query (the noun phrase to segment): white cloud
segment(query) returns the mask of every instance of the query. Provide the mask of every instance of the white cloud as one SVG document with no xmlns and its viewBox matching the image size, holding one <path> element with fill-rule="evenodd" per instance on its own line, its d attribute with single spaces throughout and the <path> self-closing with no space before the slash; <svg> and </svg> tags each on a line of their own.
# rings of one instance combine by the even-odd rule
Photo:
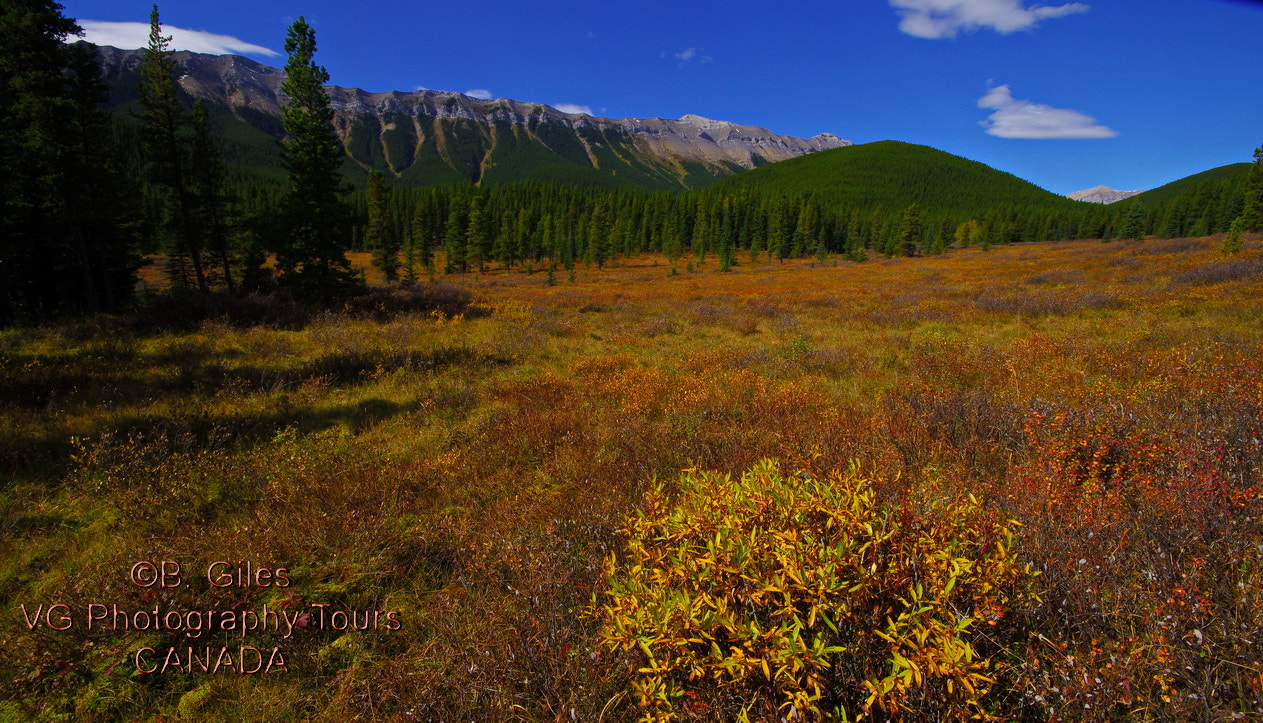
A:
<svg viewBox="0 0 1263 723">
<path fill-rule="evenodd" d="M 488 89 L 472 89 L 464 92 L 465 95 L 478 99 L 487 100 L 494 98 L 492 94 Z"/>
<path fill-rule="evenodd" d="M 988 134 L 1003 138 L 1026 139 L 1095 139 L 1116 137 L 1118 133 L 1110 128 L 1100 124 L 1092 117 L 1074 110 L 1056 108 L 1023 100 L 1014 99 L 1008 85 L 1000 85 L 987 92 L 977 103 L 978 107 L 994 111 L 987 120 L 980 122 Z"/>
<path fill-rule="evenodd" d="M 902 18 L 898 29 L 909 35 L 929 39 L 953 38 L 961 31 L 969 32 L 988 27 L 1003 34 L 1034 28 L 1041 20 L 1088 12 L 1089 6 L 1083 3 L 1073 2 L 1057 6 L 1038 6 L 1026 7 L 1023 0 L 888 0 Z"/>
<path fill-rule="evenodd" d="M 573 114 L 580 114 L 593 115 L 592 109 L 588 106 L 568 103 L 559 103 L 554 105 L 556 109 L 564 113 Z"/>
<path fill-rule="evenodd" d="M 714 62 L 713 56 L 706 54 L 703 48 L 690 47 L 679 52 L 671 53 L 664 51 L 660 54 L 661 59 L 672 58 L 678 62 L 678 67 L 682 68 L 692 62 L 696 62 L 705 64 Z"/>
<path fill-rule="evenodd" d="M 230 36 L 163 25 L 162 30 L 163 34 L 172 38 L 170 45 L 171 49 L 220 55 L 227 54 L 251 54 L 267 56 L 279 56 L 277 52 Z M 84 30 L 83 40 L 99 45 L 130 49 L 147 47 L 150 28 L 149 23 L 133 22 L 113 22 L 89 20 L 78 20 L 79 24 Z"/>
</svg>

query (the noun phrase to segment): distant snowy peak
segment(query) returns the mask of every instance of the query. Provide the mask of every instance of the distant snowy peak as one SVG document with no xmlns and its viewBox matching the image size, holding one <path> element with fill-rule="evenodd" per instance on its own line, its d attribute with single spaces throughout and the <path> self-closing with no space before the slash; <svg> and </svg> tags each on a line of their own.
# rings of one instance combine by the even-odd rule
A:
<svg viewBox="0 0 1263 723">
<path fill-rule="evenodd" d="M 1104 185 L 1068 194 L 1068 198 L 1075 200 L 1105 204 L 1110 204 L 1143 193 L 1143 190 L 1123 191 L 1115 190 Z"/>
</svg>

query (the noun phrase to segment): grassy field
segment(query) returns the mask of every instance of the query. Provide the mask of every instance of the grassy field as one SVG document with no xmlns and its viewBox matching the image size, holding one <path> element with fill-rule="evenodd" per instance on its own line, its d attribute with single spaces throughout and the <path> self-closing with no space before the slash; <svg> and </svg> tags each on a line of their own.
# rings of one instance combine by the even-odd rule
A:
<svg viewBox="0 0 1263 723">
<path fill-rule="evenodd" d="M 0 720 L 633 720 L 651 708 L 645 681 L 665 638 L 642 635 L 647 646 L 618 644 L 612 575 L 630 574 L 631 543 L 654 543 L 651 511 L 690 503 L 702 471 L 740 474 L 773 459 L 754 479 L 855 480 L 859 520 L 892 520 L 956 554 L 993 554 L 1002 531 L 1012 533 L 1006 592 L 979 575 L 966 608 L 946 590 L 930 607 L 977 621 L 947 637 L 971 645 L 974 690 L 953 709 L 1006 720 L 1230 720 L 1263 718 L 1263 242 L 1250 235 L 1241 254 L 1222 257 L 1218 238 L 1030 244 L 864 263 L 748 260 L 722 274 L 713 258 L 693 273 L 668 274 L 666 258 L 627 259 L 567 276 L 501 270 L 425 283 L 340 312 L 315 314 L 275 300 L 0 331 L 0 601 Z M 948 665 L 928 660 L 880 696 L 871 687 L 932 646 L 881 649 L 897 603 L 859 614 L 845 648 L 816 668 L 820 703 L 881 719 L 936 720 Z M 793 675 L 745 659 L 727 679 L 672 668 L 670 709 L 683 720 L 781 719 Z M 196 630 L 186 611 L 259 611 L 265 605 L 293 622 L 244 635 L 225 628 Z M 906 598 L 935 577 L 915 555 L 874 589 L 875 600 Z M 131 579 L 139 561 L 178 561 L 182 585 L 164 588 Z M 235 674 L 251 656 L 239 646 L 282 651 L 288 671 Z M 204 649 L 230 649 L 236 667 L 209 675 L 188 660 Z M 245 583 L 216 587 L 205 574 L 214 561 L 235 572 L 249 562 Z M 136 611 L 177 612 L 175 630 L 144 621 Z M 881 573 L 869 553 L 854 578 Z M 960 509 L 960 527 L 937 519 Z"/>
</svg>

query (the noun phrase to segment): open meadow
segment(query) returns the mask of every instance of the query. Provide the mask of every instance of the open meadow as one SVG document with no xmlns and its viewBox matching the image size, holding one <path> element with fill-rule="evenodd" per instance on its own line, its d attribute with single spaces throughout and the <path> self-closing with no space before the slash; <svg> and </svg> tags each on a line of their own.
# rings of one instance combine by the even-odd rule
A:
<svg viewBox="0 0 1263 723">
<path fill-rule="evenodd" d="M 0 650 L 0 720 L 634 720 L 644 715 L 684 720 L 791 719 L 940 720 L 973 714 L 1000 720 L 1260 720 L 1263 709 L 1263 240 L 1250 234 L 1241 254 L 1222 256 L 1219 237 L 1138 241 L 1073 241 L 958 249 L 939 256 L 868 260 L 749 259 L 722 273 L 714 257 L 672 276 L 665 256 L 645 256 L 554 275 L 517 269 L 447 275 L 322 314 L 276 299 L 246 299 L 0 331 Z M 182 586 L 134 583 L 137 561 L 178 561 Z M 244 634 L 223 624 L 224 613 L 266 607 L 283 622 Z M 240 675 L 253 658 L 281 651 L 285 668 Z M 222 587 L 204 573 L 217 560 L 234 573 Z M 210 674 L 224 648 L 234 664 Z"/>
</svg>

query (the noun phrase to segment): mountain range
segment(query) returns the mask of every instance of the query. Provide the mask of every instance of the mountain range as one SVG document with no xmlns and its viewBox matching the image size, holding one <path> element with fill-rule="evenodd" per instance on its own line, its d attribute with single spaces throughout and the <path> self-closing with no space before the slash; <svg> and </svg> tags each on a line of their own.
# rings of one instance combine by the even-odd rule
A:
<svg viewBox="0 0 1263 723">
<path fill-rule="evenodd" d="M 1074 200 L 1105 204 L 1110 204 L 1144 193 L 1144 190 L 1122 191 L 1116 190 L 1106 186 L 1102 185 L 1096 187 L 1071 193 L 1067 197 Z"/>
<path fill-rule="evenodd" d="M 479 99 L 460 93 L 428 90 L 376 92 L 327 85 L 336 130 L 350 157 L 349 170 L 381 170 L 408 184 L 423 185 L 445 182 L 502 182 L 518 180 L 540 180 L 655 189 L 693 189 L 742 171 L 822 150 L 847 146 L 851 143 L 827 132 L 805 139 L 776 134 L 764 128 L 688 115 L 678 119 L 612 119 L 565 112 L 544 104 L 501 99 Z M 183 51 L 175 53 L 180 88 L 191 98 L 203 100 L 226 143 L 229 161 L 248 157 L 279 170 L 274 140 L 282 135 L 281 115 L 283 71 L 240 56 L 202 54 Z M 99 47 L 104 78 L 112 87 L 111 104 L 117 109 L 134 103 L 144 51 Z"/>
<path fill-rule="evenodd" d="M 807 139 L 780 135 L 763 128 L 687 115 L 678 119 L 610 119 L 563 111 L 541 103 L 476 98 L 460 93 L 425 90 L 377 93 L 326 85 L 335 114 L 334 127 L 347 152 L 343 174 L 358 186 L 370 170 L 384 170 L 396 185 L 418 187 L 444 183 L 493 185 L 521 180 L 617 189 L 677 191 L 713 186 L 718 193 L 814 196 L 823 204 L 855 210 L 864 207 L 888 213 L 914 202 L 937 223 L 1006 214 L 1010 220 L 1031 212 L 1049 230 L 1103 236 L 1110 231 L 1099 221 L 1121 215 L 1121 208 L 1136 203 L 1144 208 L 1152 231 L 1167 233 L 1211 233 L 1225 228 L 1239 210 L 1244 179 L 1251 164 L 1241 163 L 1208 170 L 1142 193 L 1099 187 L 1061 197 L 1005 172 L 932 148 L 891 141 L 855 145 L 827 132 Z M 225 160 L 239 180 L 284 181 L 277 140 L 282 137 L 283 71 L 239 56 L 180 52 L 174 54 L 179 74 L 177 82 L 188 99 L 203 99 Z M 120 132 L 131 133 L 130 147 L 140 145 L 135 124 L 127 122 L 136 106 L 144 51 L 99 47 L 103 75 L 110 88 L 109 108 L 123 121 Z M 1107 216 L 1089 207 L 1120 202 Z"/>
</svg>

